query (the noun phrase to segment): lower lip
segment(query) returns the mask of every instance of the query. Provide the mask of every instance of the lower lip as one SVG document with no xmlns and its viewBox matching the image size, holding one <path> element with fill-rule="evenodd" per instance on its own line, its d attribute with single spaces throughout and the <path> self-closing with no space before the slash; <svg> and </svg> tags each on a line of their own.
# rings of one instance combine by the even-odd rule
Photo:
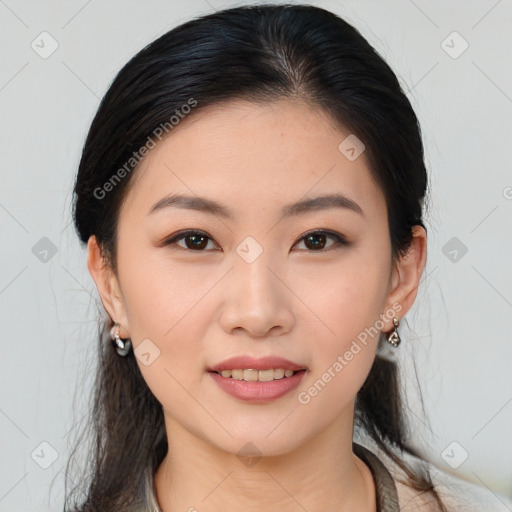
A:
<svg viewBox="0 0 512 512">
<path fill-rule="evenodd" d="M 297 388 L 306 372 L 305 369 L 294 373 L 291 377 L 284 377 L 280 379 L 265 382 L 237 380 L 230 377 L 227 378 L 215 372 L 209 372 L 216 383 L 228 394 L 238 399 L 253 403 L 267 403 L 283 396 Z"/>
</svg>

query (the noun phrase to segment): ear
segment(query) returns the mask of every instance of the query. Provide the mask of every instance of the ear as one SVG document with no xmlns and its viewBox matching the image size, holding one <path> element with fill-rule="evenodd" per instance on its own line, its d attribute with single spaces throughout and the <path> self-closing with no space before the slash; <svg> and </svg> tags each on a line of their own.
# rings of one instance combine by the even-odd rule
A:
<svg viewBox="0 0 512 512">
<path fill-rule="evenodd" d="M 399 312 L 400 318 L 404 317 L 413 304 L 416 297 L 422 273 L 426 262 L 427 252 L 427 237 L 425 229 L 421 226 L 417 225 L 412 227 L 413 237 L 409 250 L 400 260 L 393 263 L 394 267 L 390 280 L 389 292 L 386 302 L 386 310 L 391 309 L 394 304 L 398 304 L 402 307 Z M 391 317 L 384 331 L 389 331 L 394 327 L 393 322 Z"/>
<path fill-rule="evenodd" d="M 90 235 L 87 246 L 88 251 L 87 266 L 98 290 L 103 306 L 113 320 L 120 324 L 119 334 L 121 338 L 125 338 L 129 337 L 129 327 L 124 302 L 117 278 L 111 267 L 101 253 L 101 249 L 95 236 Z"/>
</svg>

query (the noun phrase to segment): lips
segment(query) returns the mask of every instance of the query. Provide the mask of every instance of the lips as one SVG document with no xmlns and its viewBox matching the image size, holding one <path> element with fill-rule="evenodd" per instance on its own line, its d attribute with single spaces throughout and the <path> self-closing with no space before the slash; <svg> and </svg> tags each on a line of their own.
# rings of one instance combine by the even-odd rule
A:
<svg viewBox="0 0 512 512">
<path fill-rule="evenodd" d="M 241 369 L 248 369 L 263 370 L 279 368 L 297 371 L 307 369 L 306 366 L 298 364 L 294 362 L 278 356 L 268 356 L 260 358 L 256 358 L 249 356 L 234 356 L 219 363 L 207 368 L 208 371 L 215 372 L 220 372 L 224 370 Z"/>
<path fill-rule="evenodd" d="M 291 377 L 287 377 L 277 380 L 252 382 L 230 378 L 226 378 L 211 370 L 208 374 L 219 387 L 219 388 L 232 397 L 237 399 L 254 405 L 259 404 L 266 404 L 285 396 L 288 395 L 300 385 L 307 371 L 296 371 Z"/>
</svg>

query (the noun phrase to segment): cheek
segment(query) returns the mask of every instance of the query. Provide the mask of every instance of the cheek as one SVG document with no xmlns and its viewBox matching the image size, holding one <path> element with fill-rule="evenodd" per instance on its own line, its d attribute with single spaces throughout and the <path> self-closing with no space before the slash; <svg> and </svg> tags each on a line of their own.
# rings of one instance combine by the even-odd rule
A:
<svg viewBox="0 0 512 512">
<path fill-rule="evenodd" d="M 151 258 L 151 253 L 142 251 L 127 251 L 125 247 L 118 260 L 119 275 L 130 328 L 130 333 L 139 368 L 150 389 L 161 403 L 186 404 L 191 397 L 183 390 L 192 388 L 199 372 L 204 370 L 201 344 L 208 321 L 208 314 L 203 309 L 208 305 L 203 299 L 215 281 L 213 276 L 206 276 L 200 272 L 183 273 L 183 268 L 163 258 Z"/>
<path fill-rule="evenodd" d="M 311 319 L 310 325 L 324 342 L 335 349 L 342 349 L 361 333 L 375 325 L 385 305 L 387 286 L 387 262 L 376 258 L 368 258 L 366 249 L 350 250 L 337 261 L 329 265 L 317 265 L 310 270 L 302 269 L 297 293 L 309 307 Z"/>
<path fill-rule="evenodd" d="M 120 280 L 123 284 L 123 296 L 130 324 L 130 329 L 135 338 L 153 337 L 157 340 L 168 342 L 182 325 L 187 323 L 191 313 L 214 283 L 211 272 L 201 270 L 201 265 L 184 264 L 180 265 L 165 256 L 165 249 L 144 248 L 143 243 L 133 243 L 128 245 L 138 248 L 130 251 L 120 248 L 119 265 Z"/>
<path fill-rule="evenodd" d="M 373 363 L 379 338 L 379 330 L 374 327 L 380 315 L 380 301 L 375 300 L 376 288 L 371 286 L 349 287 L 347 282 L 333 281 L 330 286 L 330 293 L 326 293 L 317 305 L 322 322 L 315 326 L 311 336 L 314 341 L 311 351 L 312 368 L 307 387 L 298 401 L 303 404 L 311 404 L 311 414 L 327 414 L 332 419 L 353 400 L 367 377 Z"/>
<path fill-rule="evenodd" d="M 385 261 L 365 257 L 362 250 L 354 252 L 343 259 L 343 263 L 316 272 L 315 280 L 316 286 L 315 293 L 309 292 L 306 302 L 314 313 L 310 322 L 310 336 L 314 343 L 312 347 L 312 359 L 315 363 L 311 379 L 320 379 L 320 387 L 324 382 L 336 394 L 324 393 L 325 401 L 330 396 L 353 398 L 366 378 L 373 362 L 382 325 L 379 321 L 385 302 L 387 277 Z M 308 283 L 304 282 L 304 292 Z"/>
<path fill-rule="evenodd" d="M 197 396 L 197 387 L 202 383 L 198 376 L 204 371 L 202 342 L 207 323 L 207 314 L 199 314 L 203 305 L 198 303 L 207 290 L 199 286 L 182 291 L 177 282 L 177 276 L 168 276 L 154 280 L 151 276 L 146 275 L 140 293 L 130 301 L 130 318 L 134 349 L 137 355 L 137 363 L 145 381 L 152 392 L 165 409 L 177 411 L 190 409 L 191 396 Z M 145 365 L 143 353 L 150 353 L 150 364 Z"/>
</svg>

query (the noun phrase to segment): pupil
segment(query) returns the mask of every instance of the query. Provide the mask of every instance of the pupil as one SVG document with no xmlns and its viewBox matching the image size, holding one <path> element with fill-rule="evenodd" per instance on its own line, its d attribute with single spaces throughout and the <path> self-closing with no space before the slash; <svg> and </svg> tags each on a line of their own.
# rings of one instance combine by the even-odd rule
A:
<svg viewBox="0 0 512 512">
<path fill-rule="evenodd" d="M 189 235 L 187 239 L 192 240 L 193 248 L 202 248 L 205 246 L 204 241 L 206 237 L 202 235 L 196 236 L 198 235 Z"/>
<path fill-rule="evenodd" d="M 313 244 L 312 244 L 314 248 L 323 248 L 325 245 L 325 235 L 323 234 L 314 234 L 310 235 L 305 239 L 310 241 L 320 237 L 322 240 L 323 241 L 319 243 L 313 241 Z"/>
</svg>

